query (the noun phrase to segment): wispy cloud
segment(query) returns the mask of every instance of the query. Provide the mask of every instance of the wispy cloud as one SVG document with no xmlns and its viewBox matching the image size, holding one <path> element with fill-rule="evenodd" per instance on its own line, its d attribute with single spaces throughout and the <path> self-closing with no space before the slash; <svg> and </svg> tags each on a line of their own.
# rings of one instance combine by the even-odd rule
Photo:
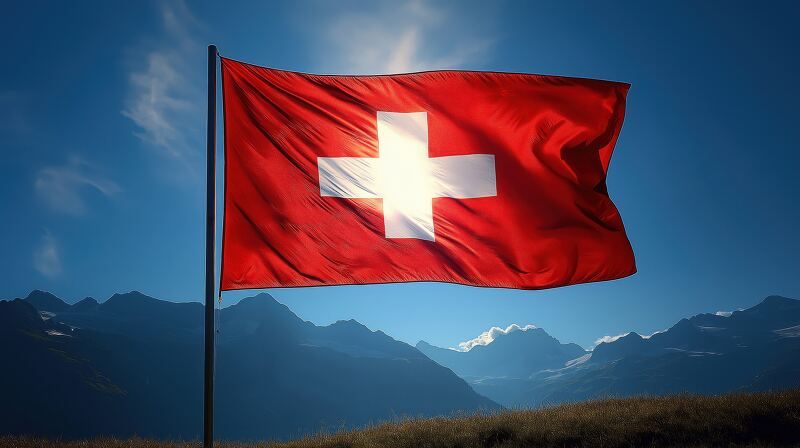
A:
<svg viewBox="0 0 800 448">
<path fill-rule="evenodd" d="M 122 114 L 129 119 L 138 127 L 134 134 L 149 146 L 157 150 L 167 158 L 175 160 L 190 170 L 201 152 L 197 149 L 202 139 L 197 136 L 202 134 L 202 108 L 196 99 L 204 97 L 194 77 L 188 75 L 189 64 L 184 55 L 189 54 L 201 54 L 201 48 L 193 37 L 193 30 L 198 28 L 198 23 L 184 2 L 176 0 L 160 2 L 160 18 L 164 34 L 157 44 L 149 44 L 147 50 L 135 52 L 133 72 L 129 75 L 129 91 Z"/>
<path fill-rule="evenodd" d="M 87 191 L 93 191 L 107 197 L 113 196 L 120 192 L 120 187 L 113 181 L 101 174 L 99 169 L 79 157 L 72 156 L 65 165 L 44 167 L 38 171 L 35 181 L 35 189 L 38 196 L 47 207 L 53 211 L 69 215 L 78 216 L 85 214 L 88 208 L 84 195 Z"/>
<path fill-rule="evenodd" d="M 33 266 L 39 273 L 48 278 L 52 279 L 60 275 L 62 271 L 62 267 L 59 247 L 55 238 L 49 230 L 45 230 L 38 247 L 34 250 L 33 257 Z"/>
<path fill-rule="evenodd" d="M 494 341 L 498 337 L 517 331 L 526 331 L 538 328 L 534 325 L 529 325 L 521 326 L 517 324 L 512 324 L 504 329 L 499 327 L 493 327 L 487 331 L 482 333 L 477 337 L 473 339 L 459 343 L 457 350 L 466 352 L 476 346 L 482 345 L 483 346 L 488 345 Z"/>
<path fill-rule="evenodd" d="M 394 73 L 438 69 L 461 68 L 468 64 L 478 64 L 487 56 L 492 46 L 494 39 L 480 33 L 477 29 L 459 21 L 458 8 L 449 9 L 440 4 L 433 5 L 421 0 L 412 0 L 401 4 L 389 3 L 366 12 L 362 4 L 357 10 L 334 15 L 325 29 L 324 43 L 321 53 L 324 59 L 324 69 L 344 73 Z"/>
</svg>

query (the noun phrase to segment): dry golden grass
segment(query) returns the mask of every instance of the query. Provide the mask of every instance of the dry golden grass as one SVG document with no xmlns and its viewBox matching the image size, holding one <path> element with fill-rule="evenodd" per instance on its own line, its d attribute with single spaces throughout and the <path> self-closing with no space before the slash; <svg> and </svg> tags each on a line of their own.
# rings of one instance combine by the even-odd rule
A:
<svg viewBox="0 0 800 448">
<path fill-rule="evenodd" d="M 622 399 L 608 399 L 560 406 L 532 411 L 509 411 L 488 415 L 413 420 L 384 424 L 361 430 L 318 435 L 286 443 L 240 443 L 234 442 L 218 443 L 217 446 L 229 448 L 450 448 L 527 447 L 611 447 L 672 446 L 679 447 L 722 446 L 800 446 L 800 389 L 773 393 L 742 394 L 707 397 L 689 395 Z M 0 437 L 0 445 L 23 448 L 185 448 L 201 446 L 196 442 L 168 442 L 138 439 L 125 440 L 51 441 L 33 438 Z"/>
</svg>

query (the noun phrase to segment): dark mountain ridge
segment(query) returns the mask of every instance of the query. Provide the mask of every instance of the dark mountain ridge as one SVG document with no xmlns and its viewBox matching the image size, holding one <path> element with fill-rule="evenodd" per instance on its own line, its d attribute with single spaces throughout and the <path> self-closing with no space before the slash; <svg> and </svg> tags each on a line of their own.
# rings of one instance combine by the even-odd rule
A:
<svg viewBox="0 0 800 448">
<path fill-rule="evenodd" d="M 51 293 L 39 290 L 33 290 L 23 300 L 30 304 L 35 308 L 42 311 L 45 311 L 54 313 L 68 310 L 71 306 Z"/>
<path fill-rule="evenodd" d="M 203 306 L 198 303 L 174 303 L 162 301 L 135 292 L 116 294 L 101 304 L 91 299 L 68 305 L 53 295 L 37 292 L 20 301 L 0 302 L 0 358 L 15 368 L 0 370 L 0 433 L 27 433 L 70 438 L 109 435 L 192 439 L 200 436 L 202 419 Z M 429 416 L 496 408 L 496 404 L 474 392 L 465 382 L 412 347 L 351 320 L 320 327 L 304 321 L 265 293 L 219 311 L 216 388 L 217 432 L 221 438 L 236 439 L 288 438 L 330 427 L 354 427 L 399 416 Z"/>
</svg>

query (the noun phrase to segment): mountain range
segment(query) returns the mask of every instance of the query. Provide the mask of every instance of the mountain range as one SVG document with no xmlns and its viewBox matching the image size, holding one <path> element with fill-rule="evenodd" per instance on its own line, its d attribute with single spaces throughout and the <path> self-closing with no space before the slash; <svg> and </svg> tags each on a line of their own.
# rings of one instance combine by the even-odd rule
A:
<svg viewBox="0 0 800 448">
<path fill-rule="evenodd" d="M 0 356 L 6 368 L 0 369 L 0 434 L 32 434 L 69 438 L 103 436 L 193 439 L 201 436 L 202 411 L 203 307 L 200 303 L 171 303 L 138 293 L 116 294 L 103 303 L 88 298 L 71 306 L 52 294 L 36 290 L 25 298 L 0 302 Z M 498 408 L 497 404 L 475 393 L 466 382 L 413 347 L 351 320 L 320 327 L 302 320 L 265 293 L 219 311 L 215 402 L 216 432 L 221 439 L 286 439 L 312 432 L 361 426 L 371 422 L 410 416 L 431 416 Z"/>
<path fill-rule="evenodd" d="M 505 406 L 514 407 L 532 407 L 608 396 L 661 395 L 687 392 L 709 394 L 737 391 L 757 391 L 800 386 L 800 301 L 778 296 L 769 296 L 756 306 L 728 314 L 701 314 L 680 321 L 667 330 L 648 336 L 631 333 L 602 342 L 589 352 L 573 344 L 563 344 L 539 328 L 501 334 L 487 345 L 477 345 L 466 351 L 439 348 L 421 341 L 416 348 L 438 363 L 450 368 L 470 383 L 475 391 Z"/>
<path fill-rule="evenodd" d="M 216 434 L 223 439 L 287 439 L 322 430 L 339 430 L 407 416 L 424 417 L 511 407 L 533 407 L 609 396 L 660 395 L 686 392 L 706 394 L 800 387 L 800 301 L 772 295 L 753 307 L 731 313 L 695 315 L 649 337 L 631 333 L 607 339 L 591 350 L 555 339 L 542 328 L 512 326 L 458 350 L 439 348 L 420 340 L 415 348 L 350 319 L 321 327 L 301 319 L 266 293 L 218 311 L 216 390 Z M 137 292 L 115 295 L 101 303 L 89 297 L 71 305 L 47 292 L 33 291 L 26 298 L 0 302 L 0 384 L 0 434 L 32 434 L 66 438 L 103 436 L 193 439 L 200 437 L 202 417 L 203 306 L 198 303 L 176 303 L 159 300 Z"/>
</svg>

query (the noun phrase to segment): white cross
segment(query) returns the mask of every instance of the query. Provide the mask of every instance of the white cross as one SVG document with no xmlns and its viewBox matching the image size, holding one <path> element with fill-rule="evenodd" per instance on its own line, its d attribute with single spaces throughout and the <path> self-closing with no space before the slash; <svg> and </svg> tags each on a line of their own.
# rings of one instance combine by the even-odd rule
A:
<svg viewBox="0 0 800 448">
<path fill-rule="evenodd" d="M 377 116 L 379 158 L 337 157 L 318 157 L 318 165 L 321 196 L 357 199 L 362 198 L 382 198 L 386 238 L 411 238 L 434 241 L 432 198 L 443 197 L 463 199 L 496 196 L 496 179 L 494 155 L 480 154 L 428 158 L 427 112 L 402 113 L 384 112 L 378 111 Z"/>
</svg>

